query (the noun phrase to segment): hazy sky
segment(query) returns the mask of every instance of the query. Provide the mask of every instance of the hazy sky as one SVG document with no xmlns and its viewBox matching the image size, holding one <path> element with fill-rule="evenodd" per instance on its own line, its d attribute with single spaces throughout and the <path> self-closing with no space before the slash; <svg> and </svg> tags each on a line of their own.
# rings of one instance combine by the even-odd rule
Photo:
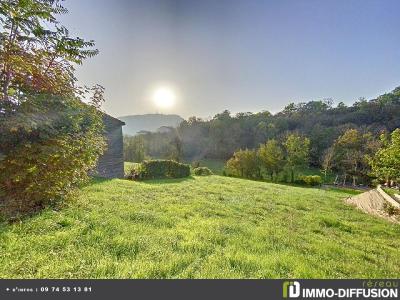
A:
<svg viewBox="0 0 400 300">
<path fill-rule="evenodd" d="M 105 110 L 114 116 L 159 112 L 179 114 L 186 117 L 194 115 L 204 117 L 211 116 L 225 109 L 235 112 L 268 110 L 274 112 L 281 110 L 287 103 L 327 98 L 333 98 L 337 102 L 352 103 L 360 97 L 374 97 L 400 85 L 400 20 L 398 16 L 400 1 L 378 0 L 334 0 L 295 0 L 289 1 L 241 0 L 66 0 L 65 5 L 71 12 L 61 19 L 75 35 L 95 40 L 100 53 L 96 58 L 90 59 L 78 70 L 78 79 L 85 84 L 101 83 L 106 89 L 107 101 L 104 106 Z M 158 84 L 169 85 L 178 92 L 177 104 L 172 108 L 161 110 L 151 101 L 150 93 Z"/>
</svg>

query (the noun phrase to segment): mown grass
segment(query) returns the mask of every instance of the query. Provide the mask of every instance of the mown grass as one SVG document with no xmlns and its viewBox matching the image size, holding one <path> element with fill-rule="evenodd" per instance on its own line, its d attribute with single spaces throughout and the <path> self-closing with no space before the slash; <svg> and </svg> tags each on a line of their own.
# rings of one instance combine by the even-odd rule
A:
<svg viewBox="0 0 400 300">
<path fill-rule="evenodd" d="M 98 180 L 82 189 L 79 197 L 59 211 L 47 210 L 20 223 L 0 225 L 0 278 L 288 278 L 378 278 L 397 277 L 400 273 L 400 226 L 365 214 L 344 204 L 342 199 L 349 195 L 344 191 L 294 187 L 218 176 L 211 176 L 174 180 L 164 180 L 145 182 L 135 182 L 124 180 Z"/>
</svg>

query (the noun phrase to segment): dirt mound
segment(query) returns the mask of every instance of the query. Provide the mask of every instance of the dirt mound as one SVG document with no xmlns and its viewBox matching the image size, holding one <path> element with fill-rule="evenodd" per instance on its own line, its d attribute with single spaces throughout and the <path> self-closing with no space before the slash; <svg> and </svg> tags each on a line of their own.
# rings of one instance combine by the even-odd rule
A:
<svg viewBox="0 0 400 300">
<path fill-rule="evenodd" d="M 388 203 L 387 202 L 384 197 L 375 189 L 368 191 L 363 193 L 346 199 L 346 203 L 353 205 L 359 209 L 367 213 L 384 218 L 393 222 L 399 223 L 399 220 L 394 216 L 390 216 L 383 210 L 384 203 Z"/>
</svg>

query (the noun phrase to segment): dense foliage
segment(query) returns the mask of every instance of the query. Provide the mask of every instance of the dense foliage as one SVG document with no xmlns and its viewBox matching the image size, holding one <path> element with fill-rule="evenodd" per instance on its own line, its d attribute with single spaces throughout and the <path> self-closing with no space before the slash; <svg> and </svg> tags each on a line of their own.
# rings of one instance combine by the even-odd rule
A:
<svg viewBox="0 0 400 300">
<path fill-rule="evenodd" d="M 371 161 L 372 169 L 374 173 L 377 177 L 385 179 L 389 184 L 393 181 L 400 181 L 400 129 L 397 129 L 391 133 L 390 138 L 386 135 L 382 134 L 381 139 L 383 146 L 377 151 L 375 155 Z"/>
<path fill-rule="evenodd" d="M 371 132 L 373 136 L 380 135 L 382 131 L 391 132 L 400 126 L 400 87 L 392 91 L 369 101 L 361 99 L 350 106 L 340 103 L 334 107 L 331 101 L 312 101 L 305 103 L 289 104 L 280 112 L 273 115 L 266 111 L 258 113 L 238 113 L 233 117 L 228 110 L 218 114 L 209 120 L 193 117 L 183 121 L 177 129 L 177 133 L 182 143 L 182 156 L 187 159 L 198 160 L 203 158 L 228 159 L 239 149 L 253 149 L 269 140 L 274 139 L 282 143 L 288 133 L 295 132 L 309 138 L 309 162 L 311 166 L 322 167 L 325 151 L 332 145 L 334 141 L 348 129 L 356 129 L 363 133 Z M 168 157 L 171 143 L 176 134 L 147 133 L 144 138 L 145 142 L 146 153 L 152 157 Z"/>
<path fill-rule="evenodd" d="M 103 135 L 102 113 L 98 110 L 103 100 L 103 89 L 100 85 L 93 88 L 78 88 L 74 74 L 74 65 L 82 63 L 85 58 L 95 55 L 98 50 L 92 49 L 94 42 L 70 37 L 68 30 L 57 22 L 57 15 L 68 11 L 56 0 L 6 0 L 0 2 L 0 171 L 0 214 L 14 216 L 28 212 L 59 199 L 64 199 L 76 186 L 87 178 L 87 172 L 95 166 L 97 158 L 103 151 L 105 145 Z M 88 97 L 92 98 L 89 104 L 85 104 L 80 100 Z"/>
<path fill-rule="evenodd" d="M 168 132 L 144 132 L 134 136 L 124 136 L 124 160 L 131 162 L 140 162 L 148 158 L 170 159 L 180 162 L 183 158 L 183 144 L 178 131 L 173 128 Z"/>
<path fill-rule="evenodd" d="M 190 176 L 190 166 L 186 164 L 181 163 L 171 160 L 148 160 L 141 163 L 139 167 L 132 170 L 133 174 L 132 179 L 150 179 L 173 178 L 181 178 Z"/>
<path fill-rule="evenodd" d="M 226 166 L 229 175 L 232 175 L 240 177 L 258 179 L 262 179 L 261 171 L 261 167 L 260 160 L 258 156 L 256 151 L 247 149 L 241 150 L 234 152 L 233 156 L 227 161 Z"/>
<path fill-rule="evenodd" d="M 207 167 L 196 167 L 198 168 L 194 168 L 193 171 L 194 175 L 199 176 L 206 176 L 213 175 L 213 172 Z"/>
<path fill-rule="evenodd" d="M 371 156 L 379 149 L 380 145 L 379 141 L 370 133 L 362 133 L 361 131 L 354 129 L 348 129 L 340 136 L 335 140 L 333 144 L 326 152 L 324 160 L 324 168 L 332 170 L 341 176 L 341 178 L 344 184 L 348 178 L 351 178 L 352 184 L 356 186 L 357 180 L 367 184 L 372 175 L 370 165 L 368 159 Z M 339 176 L 337 178 L 338 181 Z"/>
<path fill-rule="evenodd" d="M 280 112 L 274 115 L 266 111 L 258 113 L 239 113 L 233 116 L 226 110 L 207 121 L 193 116 L 182 122 L 175 131 L 168 133 L 147 133 L 142 135 L 145 153 L 151 157 L 171 158 L 179 149 L 179 157 L 187 160 L 214 159 L 229 160 L 227 165 L 232 175 L 251 178 L 261 178 L 263 171 L 273 180 L 284 170 L 290 173 L 291 181 L 295 180 L 297 168 L 312 167 L 337 174 L 336 183 L 369 184 L 373 178 L 386 179 L 399 176 L 392 173 L 397 171 L 398 160 L 394 150 L 385 150 L 379 154 L 380 158 L 371 159 L 384 142 L 376 138 L 383 133 L 389 133 L 400 127 L 400 86 L 392 91 L 369 101 L 361 98 L 350 107 L 341 102 L 335 107 L 331 101 L 311 101 L 307 103 L 289 104 Z M 370 170 L 372 160 L 374 164 L 374 170 Z M 254 153 L 253 149 L 257 149 L 258 153 Z M 389 149 L 396 149 L 395 145 Z"/>
<path fill-rule="evenodd" d="M 136 162 L 140 163 L 146 159 L 146 150 L 143 136 L 141 135 L 137 135 L 139 136 L 128 137 L 128 136 L 124 137 L 123 143 L 124 142 L 123 148 L 124 150 L 124 161 L 131 162 Z"/>
<path fill-rule="evenodd" d="M 307 185 L 314 186 L 321 185 L 322 183 L 322 178 L 320 176 L 316 175 L 309 175 L 305 176 L 301 176 L 299 179 L 299 183 L 305 184 Z"/>
<path fill-rule="evenodd" d="M 291 182 L 294 182 L 295 172 L 296 168 L 308 165 L 309 155 L 309 147 L 310 141 L 307 137 L 302 137 L 296 134 L 291 134 L 285 139 L 284 146 L 286 150 L 286 156 L 287 166 L 289 167 L 291 175 Z"/>
<path fill-rule="evenodd" d="M 274 180 L 274 175 L 277 176 L 284 166 L 284 154 L 282 148 L 279 144 L 275 139 L 270 139 L 265 144 L 261 144 L 259 148 L 257 153 L 260 159 L 262 165 L 271 178 L 271 180 Z"/>
<path fill-rule="evenodd" d="M 276 179 L 278 174 L 285 169 L 289 171 L 291 175 L 291 183 L 295 182 L 295 171 L 307 165 L 309 153 L 309 139 L 296 134 L 289 134 L 281 145 L 275 139 L 269 140 L 264 144 L 261 144 L 258 149 L 250 150 L 249 149 L 236 151 L 226 164 L 226 168 L 227 174 L 240 177 L 262 179 L 264 173 L 268 174 L 272 180 Z"/>
</svg>

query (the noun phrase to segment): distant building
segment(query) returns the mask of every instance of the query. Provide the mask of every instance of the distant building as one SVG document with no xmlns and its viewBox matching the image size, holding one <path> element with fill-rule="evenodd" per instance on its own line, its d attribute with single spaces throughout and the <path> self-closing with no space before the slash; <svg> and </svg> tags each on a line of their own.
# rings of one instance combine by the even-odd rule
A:
<svg viewBox="0 0 400 300">
<path fill-rule="evenodd" d="M 123 142 L 122 127 L 125 123 L 109 115 L 105 114 L 103 116 L 103 120 L 105 128 L 107 144 L 107 148 L 105 152 L 99 159 L 97 167 L 94 175 L 105 178 L 124 178 L 124 169 L 123 146 Z"/>
</svg>

